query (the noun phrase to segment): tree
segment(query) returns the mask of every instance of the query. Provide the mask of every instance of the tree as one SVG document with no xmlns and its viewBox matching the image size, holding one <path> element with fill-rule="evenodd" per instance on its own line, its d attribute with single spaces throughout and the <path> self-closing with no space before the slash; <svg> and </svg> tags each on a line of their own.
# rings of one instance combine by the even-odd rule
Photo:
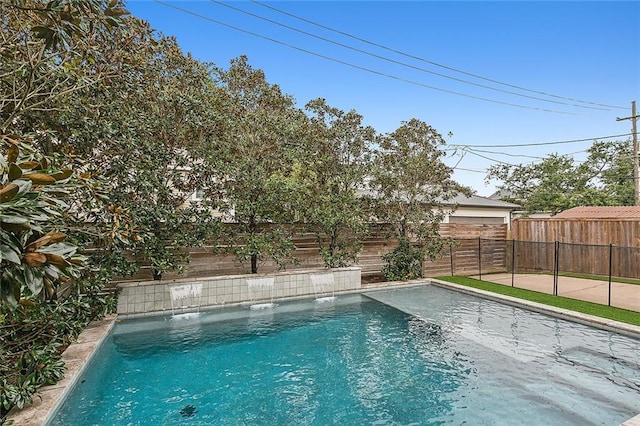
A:
<svg viewBox="0 0 640 426">
<path fill-rule="evenodd" d="M 147 25 L 135 20 L 130 25 L 136 29 L 138 36 L 130 42 L 128 53 L 118 65 L 120 76 L 97 89 L 83 92 L 84 103 L 65 117 L 65 121 L 73 124 L 67 138 L 74 149 L 90 161 L 88 172 L 107 178 L 110 203 L 119 211 L 126 211 L 129 218 L 128 227 L 135 230 L 138 238 L 125 247 L 150 262 L 155 279 L 159 279 L 163 273 L 172 270 L 180 270 L 189 257 L 182 247 L 198 246 L 210 239 L 215 239 L 220 227 L 212 212 L 213 206 L 205 201 L 191 202 L 190 197 L 217 173 L 213 169 L 205 170 L 199 165 L 204 143 L 211 149 L 211 141 L 217 140 L 218 113 L 214 104 L 217 90 L 210 76 L 210 67 L 182 53 L 174 38 L 156 37 Z"/>
<path fill-rule="evenodd" d="M 460 193 L 466 193 L 470 191 L 452 180 L 452 170 L 441 161 L 445 153 L 440 148 L 445 142 L 441 135 L 429 125 L 417 119 L 413 119 L 403 123 L 398 129 L 381 137 L 380 147 L 376 154 L 374 173 L 370 185 L 372 196 L 373 213 L 377 220 L 388 223 L 392 226 L 393 233 L 401 245 L 387 258 L 388 264 L 384 272 L 389 279 L 408 279 L 422 276 L 422 263 L 426 256 L 433 260 L 443 250 L 444 242 L 439 236 L 439 225 L 444 218 L 443 203 Z M 406 265 L 399 269 L 399 263 Z"/>
<path fill-rule="evenodd" d="M 632 141 L 605 142 L 600 142 L 596 141 L 588 150 L 588 158 L 584 165 L 592 177 L 595 186 L 601 195 L 602 199 L 601 205 L 628 206 L 634 205 L 633 162 Z"/>
<path fill-rule="evenodd" d="M 572 207 L 588 205 L 596 206 L 613 205 L 633 205 L 633 176 L 631 148 L 630 143 L 610 142 L 596 142 L 587 150 L 588 156 L 584 162 L 578 164 L 572 156 L 553 154 L 545 158 L 540 163 L 513 165 L 501 164 L 492 166 L 489 170 L 487 180 L 500 180 L 499 190 L 508 195 L 507 200 L 521 205 L 527 213 L 545 211 L 554 214 Z"/>
<path fill-rule="evenodd" d="M 307 155 L 303 167 L 308 171 L 304 177 L 305 197 L 299 202 L 304 208 L 304 220 L 308 228 L 315 232 L 325 266 L 329 268 L 343 267 L 355 262 L 361 249 L 360 240 L 367 230 L 368 215 L 360 194 L 370 165 L 370 148 L 377 136 L 374 128 L 362 125 L 363 117 L 355 111 L 346 112 L 327 105 L 325 99 L 315 99 L 305 106 L 312 115 L 312 132 L 306 148 Z"/>
<path fill-rule="evenodd" d="M 218 142 L 219 149 L 211 149 L 203 165 L 218 164 L 220 168 L 216 181 L 205 193 L 209 198 L 219 198 L 220 210 L 237 225 L 230 237 L 229 249 L 242 261 L 250 259 L 251 273 L 257 273 L 259 263 L 271 259 L 281 267 L 292 261 L 290 256 L 295 247 L 290 234 L 278 225 L 292 220 L 295 215 L 294 197 L 283 183 L 282 175 L 287 175 L 294 165 L 292 155 L 306 121 L 303 113 L 295 107 L 293 98 L 282 93 L 279 87 L 268 83 L 263 72 L 252 68 L 245 56 L 232 60 L 229 70 L 214 68 L 214 74 L 217 85 L 221 90 L 220 107 L 226 117 Z"/>
<path fill-rule="evenodd" d="M 117 75 L 110 58 L 103 54 L 100 42 L 111 37 L 126 37 L 129 29 L 122 21 L 126 13 L 119 1 L 104 2 L 95 0 L 74 1 L 62 0 L 45 3 L 26 0 L 0 1 L 0 239 L 0 424 L 12 406 L 22 407 L 41 386 L 54 383 L 62 377 L 65 364 L 59 360 L 61 350 L 89 321 L 105 313 L 115 299 L 98 295 L 91 279 L 95 272 L 77 244 L 73 224 L 85 211 L 71 208 L 70 204 L 80 193 L 105 196 L 100 191 L 100 182 L 84 172 L 86 164 L 65 147 L 58 131 L 63 123 L 53 126 L 44 117 L 57 116 L 71 105 L 80 91 L 104 82 Z M 106 210 L 102 215 L 109 219 L 116 217 Z M 56 299 L 60 293 L 66 293 L 66 299 Z"/>
<path fill-rule="evenodd" d="M 79 91 L 115 75 L 97 46 L 96 40 L 114 34 L 127 32 L 119 25 L 126 12 L 118 0 L 108 4 L 94 0 L 76 2 L 62 1 L 45 4 L 29 1 L 0 3 L 2 46 L 0 50 L 0 139 L 2 154 L 0 161 L 0 215 L 2 219 L 0 234 L 1 259 L 0 292 L 2 303 L 14 308 L 18 302 L 30 305 L 41 296 L 43 287 L 46 291 L 45 297 L 54 297 L 59 284 L 80 273 L 83 258 L 77 255 L 77 245 L 66 243 L 65 218 L 69 211 L 67 202 L 70 195 L 82 188 L 91 186 L 92 182 L 80 173 L 81 163 L 68 152 L 56 148 L 55 130 L 40 122 L 32 120 L 30 116 L 52 113 Z"/>
<path fill-rule="evenodd" d="M 64 212 L 66 204 L 58 194 L 71 190 L 77 185 L 69 183 L 72 172 L 63 161 L 54 161 L 57 157 L 45 157 L 33 152 L 28 144 L 14 140 L 3 134 L 3 142 L 9 145 L 4 156 L 0 160 L 0 226 L 0 262 L 2 269 L 0 276 L 0 295 L 3 302 L 14 308 L 19 303 L 25 306 L 32 306 L 41 294 L 43 289 L 46 289 L 45 297 L 54 297 L 58 285 L 72 277 L 77 277 L 84 257 L 77 255 L 77 247 L 64 242 L 68 235 L 57 230 L 55 225 Z"/>
</svg>

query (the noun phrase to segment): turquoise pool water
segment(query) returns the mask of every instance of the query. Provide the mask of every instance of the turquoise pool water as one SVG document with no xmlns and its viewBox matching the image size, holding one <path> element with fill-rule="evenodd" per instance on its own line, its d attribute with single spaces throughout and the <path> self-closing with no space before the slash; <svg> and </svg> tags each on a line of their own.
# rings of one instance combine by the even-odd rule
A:
<svg viewBox="0 0 640 426">
<path fill-rule="evenodd" d="M 427 286 L 339 297 L 335 303 L 292 302 L 279 304 L 274 310 L 224 309 L 189 317 L 125 320 L 117 325 L 50 424 L 57 425 L 274 425 L 445 424 L 616 425 L 640 412 L 640 341 L 440 288 Z"/>
</svg>

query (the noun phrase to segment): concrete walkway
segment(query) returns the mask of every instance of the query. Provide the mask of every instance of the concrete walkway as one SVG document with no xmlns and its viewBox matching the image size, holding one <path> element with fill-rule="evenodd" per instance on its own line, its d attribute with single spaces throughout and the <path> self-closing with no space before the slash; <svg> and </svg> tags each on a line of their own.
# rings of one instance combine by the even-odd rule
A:
<svg viewBox="0 0 640 426">
<path fill-rule="evenodd" d="M 604 281 L 558 276 L 558 295 L 565 297 L 597 303 L 607 305 L 609 297 L 609 283 Z M 482 280 L 511 286 L 513 281 L 514 287 L 532 290 L 549 294 L 553 294 L 553 276 L 542 274 L 516 274 L 512 277 L 508 272 L 498 274 L 482 274 Z M 632 310 L 640 312 L 640 285 L 611 282 L 611 306 Z M 471 278 L 480 278 L 476 275 Z"/>
</svg>

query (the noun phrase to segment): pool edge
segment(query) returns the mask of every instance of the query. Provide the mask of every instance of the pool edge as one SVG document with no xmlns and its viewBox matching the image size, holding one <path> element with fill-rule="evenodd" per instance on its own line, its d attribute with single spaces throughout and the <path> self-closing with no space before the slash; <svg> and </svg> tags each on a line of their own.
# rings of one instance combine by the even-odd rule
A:
<svg viewBox="0 0 640 426">
<path fill-rule="evenodd" d="M 64 380 L 54 385 L 43 387 L 40 391 L 40 395 L 34 395 L 34 403 L 20 410 L 12 410 L 6 420 L 13 420 L 15 426 L 31 426 L 48 424 L 93 357 L 104 340 L 111 331 L 119 315 L 114 314 L 106 317 L 100 321 L 93 322 L 81 333 L 76 342 L 70 345 L 61 356 L 67 367 Z M 432 285 L 458 291 L 560 318 L 633 337 L 640 338 L 640 327 L 620 322 L 528 301 L 455 284 L 431 278 L 389 283 L 381 285 L 372 284 L 357 290 L 344 291 L 343 294 L 364 293 L 368 291 L 385 290 L 427 285 Z M 640 426 L 640 413 L 624 422 L 619 426 Z M 299 296 L 287 299 L 300 299 L 309 297 Z M 78 352 L 82 352 L 82 357 L 78 356 Z"/>
<path fill-rule="evenodd" d="M 493 300 L 514 306 L 520 307 L 559 318 L 565 319 L 586 325 L 636 338 L 640 338 L 640 326 L 636 326 L 631 324 L 569 310 L 526 300 L 474 288 L 436 279 L 428 279 L 432 284 L 436 286 L 447 288 Z"/>
<path fill-rule="evenodd" d="M 7 421 L 12 421 L 15 426 L 35 426 L 46 425 L 54 415 L 89 363 L 106 337 L 107 337 L 116 321 L 118 315 L 112 314 L 101 320 L 91 322 L 80 334 L 74 343 L 70 344 L 63 353 L 61 358 L 64 362 L 66 369 L 64 377 L 61 381 L 53 385 L 42 387 L 37 394 L 33 395 L 33 403 L 20 410 L 14 408 L 7 417 Z"/>
<path fill-rule="evenodd" d="M 621 426 L 640 426 L 640 414 L 638 414 L 638 415 L 629 419 L 620 425 Z"/>
<path fill-rule="evenodd" d="M 483 290 L 452 283 L 436 279 L 430 278 L 429 281 L 432 285 L 457 291 L 491 300 L 555 317 L 579 323 L 589 326 L 617 333 L 636 338 L 640 338 L 640 327 L 625 323 L 555 307 L 500 294 L 490 292 Z M 640 413 L 620 424 L 620 426 L 640 426 Z"/>
</svg>

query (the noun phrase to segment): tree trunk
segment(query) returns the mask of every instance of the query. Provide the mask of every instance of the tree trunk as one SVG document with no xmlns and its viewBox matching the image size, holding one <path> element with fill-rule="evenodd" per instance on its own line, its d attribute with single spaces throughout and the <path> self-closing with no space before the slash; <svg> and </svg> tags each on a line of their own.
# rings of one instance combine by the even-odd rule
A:
<svg viewBox="0 0 640 426">
<path fill-rule="evenodd" d="M 253 274 L 257 274 L 258 266 L 257 268 L 257 263 L 258 257 L 257 253 L 251 253 L 251 273 Z M 249 219 L 249 231 L 251 235 L 255 235 L 255 234 L 257 230 L 257 225 L 254 214 L 253 216 L 252 214 Z"/>
</svg>

